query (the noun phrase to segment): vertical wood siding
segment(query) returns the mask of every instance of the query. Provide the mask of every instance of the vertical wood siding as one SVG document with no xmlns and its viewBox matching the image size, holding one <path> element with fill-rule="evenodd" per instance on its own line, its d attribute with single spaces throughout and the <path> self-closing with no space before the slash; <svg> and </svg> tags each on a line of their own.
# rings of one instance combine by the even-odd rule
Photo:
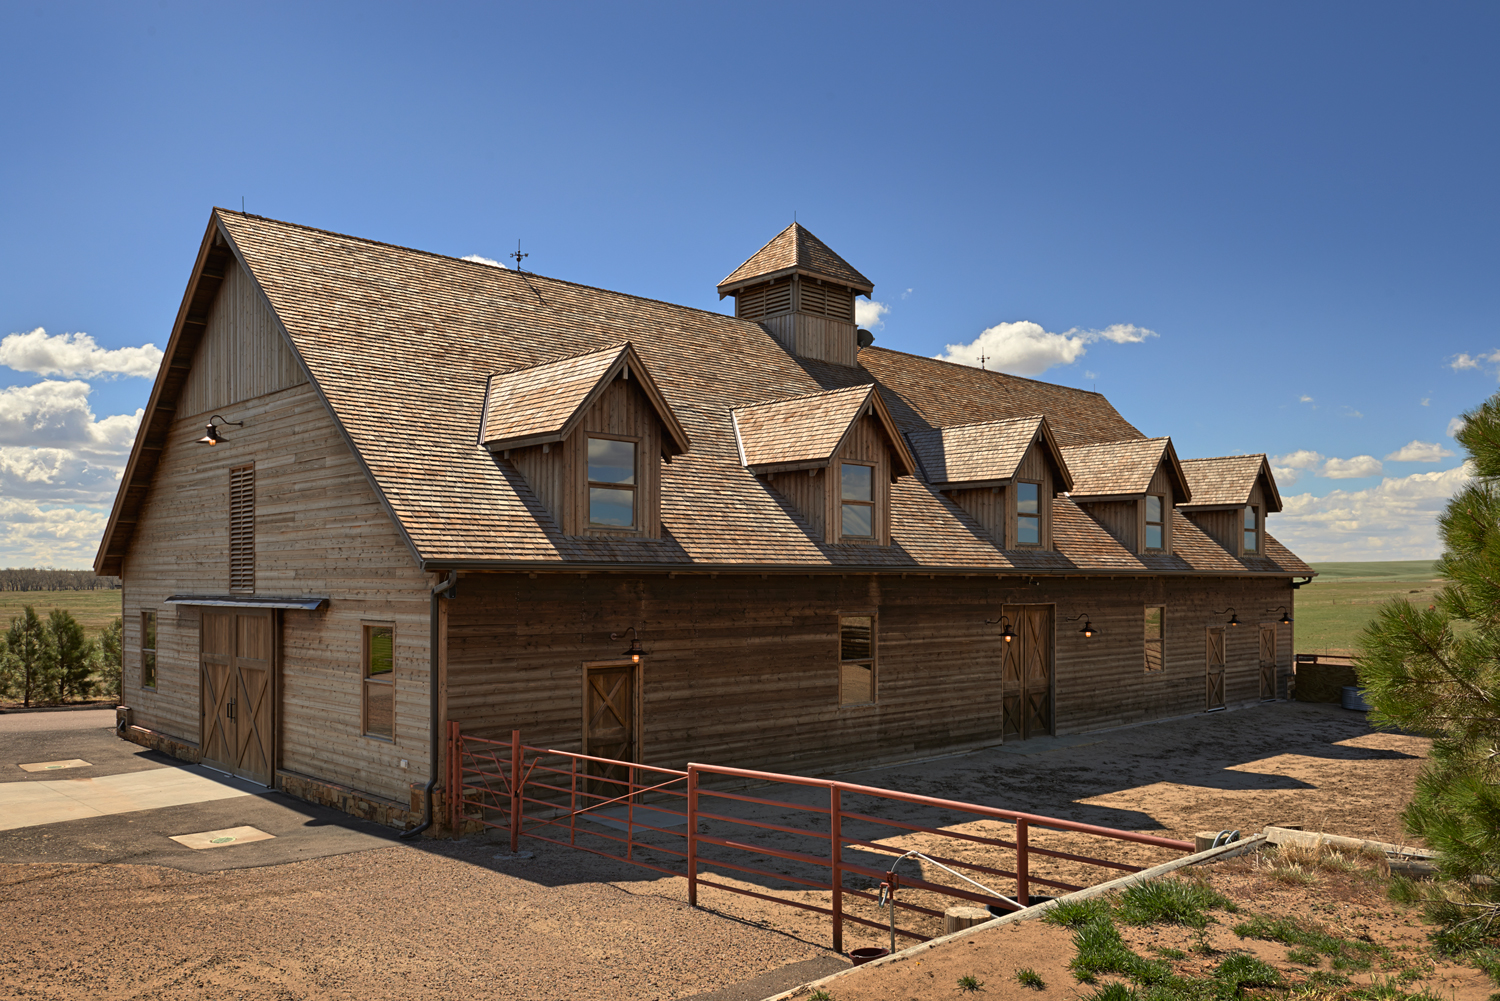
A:
<svg viewBox="0 0 1500 1001">
<path fill-rule="evenodd" d="M 1007 487 L 984 487 L 979 488 L 952 490 L 948 495 L 956 504 L 972 516 L 988 533 L 999 548 L 1004 549 L 1006 545 L 1006 535 Z"/>
<path fill-rule="evenodd" d="M 308 382 L 306 376 L 251 278 L 231 259 L 183 390 L 177 412 L 182 417 L 209 415 L 234 404 Z M 225 436 L 231 436 L 236 429 L 230 427 Z"/>
<path fill-rule="evenodd" d="M 830 487 L 830 469 L 818 468 L 810 471 L 801 470 L 783 473 L 775 473 L 767 475 L 767 484 L 790 502 L 793 507 L 807 522 L 814 538 L 821 541 L 826 539 L 828 531 L 827 494 L 838 490 L 836 485 Z"/>
<path fill-rule="evenodd" d="M 823 316 L 813 316 L 803 313 L 789 313 L 762 319 L 759 324 L 786 349 L 795 356 L 817 359 L 851 367 L 856 365 L 858 351 L 856 327 L 854 323 Z"/>
<path fill-rule="evenodd" d="M 328 596 L 331 604 L 320 612 L 282 611 L 282 635 L 279 767 L 406 802 L 410 783 L 424 777 L 428 754 L 429 576 L 421 574 L 311 385 L 302 385 L 243 402 L 235 414 L 247 422 L 225 443 L 212 448 L 194 443 L 202 428 L 195 417 L 175 422 L 123 570 L 125 613 L 125 697 L 141 725 L 193 743 L 199 742 L 199 611 L 191 606 L 161 604 L 170 594 L 221 595 L 230 593 L 230 468 L 253 462 L 256 476 L 254 548 L 257 596 Z M 395 627 L 396 738 L 394 744 L 360 736 L 362 622 L 390 623 Z M 157 610 L 157 690 L 140 689 L 140 611 Z M 400 758 L 409 759 L 411 769 L 399 769 Z"/>
<path fill-rule="evenodd" d="M 1052 464 L 1039 440 L 1034 440 L 1018 465 L 1015 480 L 1040 482 L 1039 499 L 1039 509 L 1041 513 L 1041 549 L 1052 550 L 1051 514 L 1052 500 L 1055 487 Z M 1007 490 L 1005 494 L 1007 538 L 1014 541 L 1017 537 L 1017 498 L 1014 490 Z"/>
<path fill-rule="evenodd" d="M 876 519 L 874 545 L 890 545 L 890 473 L 891 467 L 890 446 L 878 419 L 872 414 L 868 413 L 856 420 L 836 455 L 836 459 L 874 464 L 873 483 Z M 828 475 L 828 541 L 832 543 L 850 541 L 866 542 L 866 540 L 844 540 L 841 535 L 842 516 L 841 505 L 841 475 L 835 462 Z"/>
<path fill-rule="evenodd" d="M 1084 503 L 1079 505 L 1102 527 L 1126 548 L 1133 552 L 1138 552 L 1138 522 L 1144 517 L 1138 513 L 1136 500 L 1127 501 L 1111 501 Z"/>
</svg>

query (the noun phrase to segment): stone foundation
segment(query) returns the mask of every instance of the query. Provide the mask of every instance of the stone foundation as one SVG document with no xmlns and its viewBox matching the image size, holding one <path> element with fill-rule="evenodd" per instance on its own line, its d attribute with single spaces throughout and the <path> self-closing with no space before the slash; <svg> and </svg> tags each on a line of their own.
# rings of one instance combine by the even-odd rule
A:
<svg viewBox="0 0 1500 1001">
<path fill-rule="evenodd" d="M 278 770 L 276 774 L 276 787 L 286 794 L 305 801 L 339 810 L 353 816 L 386 826 L 404 830 L 420 823 L 422 814 L 422 785 L 411 786 L 409 803 L 402 803 L 355 790 L 349 787 L 285 770 Z"/>
<path fill-rule="evenodd" d="M 201 750 L 197 744 L 183 740 L 152 730 L 130 724 L 127 716 L 122 719 L 120 711 L 117 711 L 117 733 L 121 738 L 189 763 L 199 763 L 201 759 Z"/>
</svg>

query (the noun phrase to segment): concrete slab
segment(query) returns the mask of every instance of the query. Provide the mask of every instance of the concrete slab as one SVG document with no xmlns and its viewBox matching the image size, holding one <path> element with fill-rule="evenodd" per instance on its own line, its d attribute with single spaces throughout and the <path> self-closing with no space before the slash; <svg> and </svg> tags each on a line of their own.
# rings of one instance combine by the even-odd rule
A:
<svg viewBox="0 0 1500 1001">
<path fill-rule="evenodd" d="M 100 709 L 17 711 L 0 713 L 0 735 L 12 733 L 108 728 L 112 730 L 115 724 L 115 709 Z"/>
<path fill-rule="evenodd" d="M 635 806 L 633 817 L 635 824 L 667 829 L 686 826 L 687 816 L 644 806 Z M 579 819 L 589 818 L 602 826 L 623 831 L 628 830 L 629 808 L 621 806 L 590 811 Z"/>
<path fill-rule="evenodd" d="M 182 765 L 181 761 L 121 739 L 114 734 L 113 713 L 101 714 L 95 711 L 71 712 L 0 716 L 0 786 L 10 782 L 31 782 L 53 780 L 57 776 L 46 771 L 28 772 L 14 766 L 24 763 L 53 762 L 70 759 L 80 759 L 90 763 L 88 767 L 79 766 L 78 774 L 95 776 L 134 771 L 142 771 Z M 17 729 L 10 726 L 15 719 L 40 720 L 59 725 L 54 729 Z M 78 717 L 107 717 L 102 722 L 96 719 L 86 727 L 73 726 Z"/>
<path fill-rule="evenodd" d="M 82 759 L 75 758 L 63 760 L 47 762 L 21 763 L 18 767 L 25 771 L 30 772 L 60 770 L 84 767 L 92 767 L 91 763 Z"/>
<path fill-rule="evenodd" d="M 28 783 L 16 782 L 0 783 L 0 831 L 50 824 L 85 817 L 118 814 L 253 795 L 266 792 L 265 787 L 197 766 L 185 766 L 94 777 Z"/>
<path fill-rule="evenodd" d="M 252 826 L 241 826 L 220 830 L 173 836 L 169 839 L 194 850 L 205 850 L 245 844 L 274 838 L 274 835 L 261 831 Z"/>
</svg>

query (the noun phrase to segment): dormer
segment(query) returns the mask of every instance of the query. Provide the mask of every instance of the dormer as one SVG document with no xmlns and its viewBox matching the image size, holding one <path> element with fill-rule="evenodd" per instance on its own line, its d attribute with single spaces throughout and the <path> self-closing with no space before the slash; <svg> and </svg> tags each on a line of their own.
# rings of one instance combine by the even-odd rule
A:
<svg viewBox="0 0 1500 1001">
<path fill-rule="evenodd" d="M 1067 447 L 1063 451 L 1075 481 L 1070 498 L 1127 549 L 1140 555 L 1171 553 L 1172 549 L 1172 510 L 1192 497 L 1189 485 L 1169 437 Z"/>
<path fill-rule="evenodd" d="M 688 437 L 629 341 L 611 347 L 494 375 L 488 381 L 479 443 L 520 474 L 566 535 L 660 539 L 660 464 L 689 449 Z"/>
<path fill-rule="evenodd" d="M 807 521 L 815 537 L 829 544 L 890 545 L 890 485 L 900 476 L 913 474 L 916 466 L 875 385 L 863 385 L 753 405 L 733 410 L 731 417 L 742 464 L 785 498 Z"/>
<path fill-rule="evenodd" d="M 1072 475 L 1044 417 L 1029 417 L 910 432 L 909 439 L 926 481 L 978 521 L 999 548 L 1014 550 L 1052 550 L 1052 500 L 1057 492 L 1071 488 Z"/>
<path fill-rule="evenodd" d="M 1280 512 L 1282 504 L 1268 460 L 1264 454 L 1186 460 L 1182 465 L 1193 491 L 1191 503 L 1182 506 L 1183 513 L 1232 554 L 1240 558 L 1265 556 L 1265 526 L 1267 513 Z"/>
<path fill-rule="evenodd" d="M 873 294 L 873 284 L 805 228 L 794 222 L 717 285 L 720 297 L 735 296 L 736 317 L 757 322 L 793 355 L 854 367 L 859 349 L 872 341 L 861 342 L 855 322 L 855 299 Z"/>
</svg>

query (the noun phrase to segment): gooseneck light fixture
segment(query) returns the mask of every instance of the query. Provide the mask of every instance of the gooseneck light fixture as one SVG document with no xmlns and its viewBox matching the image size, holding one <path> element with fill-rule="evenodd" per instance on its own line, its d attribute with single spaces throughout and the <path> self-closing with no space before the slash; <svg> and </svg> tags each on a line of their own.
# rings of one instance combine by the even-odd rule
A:
<svg viewBox="0 0 1500 1001">
<path fill-rule="evenodd" d="M 215 414 L 209 420 L 205 427 L 205 435 L 195 442 L 201 444 L 216 445 L 225 440 L 219 433 L 214 422 L 219 421 L 219 426 L 232 425 L 244 427 L 244 422 L 229 422 L 220 415 Z"/>
<path fill-rule="evenodd" d="M 1097 631 L 1091 624 L 1091 619 L 1089 613 L 1084 612 L 1070 618 L 1066 621 L 1076 621 L 1081 618 L 1084 619 L 1084 624 L 1078 631 L 1086 638 L 1091 638 L 1095 635 Z"/>
<path fill-rule="evenodd" d="M 1288 606 L 1277 606 L 1277 608 L 1271 609 L 1267 609 L 1267 611 L 1282 611 L 1282 617 L 1276 623 L 1280 625 L 1287 625 L 1292 624 L 1293 620 L 1289 613 Z"/>
<path fill-rule="evenodd" d="M 1238 627 L 1240 624 L 1238 620 L 1235 608 L 1232 606 L 1222 611 L 1214 611 L 1213 614 L 1218 615 L 1229 614 L 1230 616 L 1227 625 L 1233 627 Z"/>
<path fill-rule="evenodd" d="M 1005 643 L 1010 643 L 1017 637 L 1008 622 L 1008 618 L 1002 615 L 1001 619 L 993 620 L 985 620 L 986 624 L 1002 624 L 1002 629 L 1000 633 L 1000 637 Z"/>
<path fill-rule="evenodd" d="M 611 632 L 610 639 L 615 640 L 623 638 L 626 632 L 631 634 L 631 643 L 629 648 L 622 654 L 630 659 L 633 664 L 639 664 L 647 652 L 642 649 L 638 631 L 633 624 L 621 633 Z"/>
</svg>

